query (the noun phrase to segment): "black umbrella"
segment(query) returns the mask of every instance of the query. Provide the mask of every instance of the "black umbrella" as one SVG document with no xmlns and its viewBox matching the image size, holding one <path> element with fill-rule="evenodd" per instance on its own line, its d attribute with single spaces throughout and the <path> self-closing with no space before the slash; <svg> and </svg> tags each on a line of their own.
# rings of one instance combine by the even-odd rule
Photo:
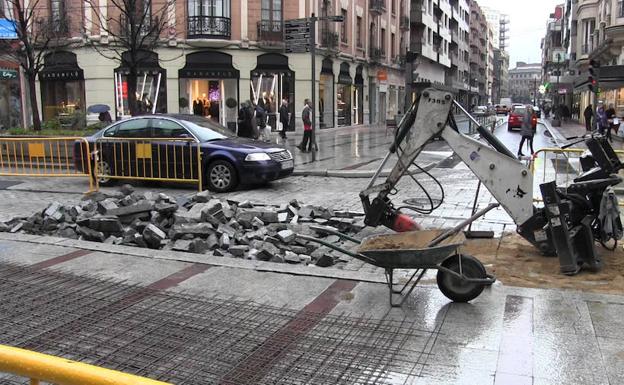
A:
<svg viewBox="0 0 624 385">
<path fill-rule="evenodd" d="M 110 110 L 110 108 L 108 105 L 100 104 L 96 104 L 88 107 L 87 111 L 90 113 L 101 113 L 106 112 Z"/>
</svg>

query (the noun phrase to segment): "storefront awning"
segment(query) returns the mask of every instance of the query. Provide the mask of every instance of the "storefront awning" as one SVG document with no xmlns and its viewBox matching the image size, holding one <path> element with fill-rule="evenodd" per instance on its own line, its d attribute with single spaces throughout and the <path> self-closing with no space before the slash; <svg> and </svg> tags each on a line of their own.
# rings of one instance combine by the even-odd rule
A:
<svg viewBox="0 0 624 385">
<path fill-rule="evenodd" d="M 289 74 L 293 72 L 290 68 L 288 62 L 288 57 L 284 55 L 276 53 L 267 53 L 258 56 L 256 68 L 252 71 L 252 75 L 258 76 L 262 73 L 266 74 L 283 73 L 287 73 Z"/>
<path fill-rule="evenodd" d="M 39 73 L 39 77 L 40 81 L 73 81 L 84 80 L 84 72 L 78 65 L 75 53 L 61 51 L 46 55 L 44 59 L 44 67 Z"/>
<path fill-rule="evenodd" d="M 350 73 L 349 68 L 349 64 L 347 63 L 342 63 L 340 66 L 340 70 L 337 83 L 341 84 L 345 84 L 349 85 L 353 83 Z"/>
<path fill-rule="evenodd" d="M 233 78 L 238 79 L 240 76 L 239 70 L 235 69 L 232 63 L 232 56 L 228 54 L 216 51 L 200 51 L 186 55 L 186 64 L 183 68 L 179 70 L 179 78 L 197 78 L 220 79 Z"/>
<path fill-rule="evenodd" d="M 142 50 L 137 52 L 136 56 L 133 60 L 129 51 L 123 52 L 122 55 L 121 65 L 115 69 L 115 72 L 124 75 L 128 75 L 130 72 L 130 67 L 134 64 L 136 67 L 137 75 L 150 74 L 155 75 L 165 70 L 160 66 L 158 56 L 155 52 Z"/>
<path fill-rule="evenodd" d="M 356 69 L 356 74 L 354 79 L 354 83 L 357 85 L 363 85 L 364 81 L 362 74 L 363 67 L 361 66 L 363 65 L 359 65 Z"/>
</svg>

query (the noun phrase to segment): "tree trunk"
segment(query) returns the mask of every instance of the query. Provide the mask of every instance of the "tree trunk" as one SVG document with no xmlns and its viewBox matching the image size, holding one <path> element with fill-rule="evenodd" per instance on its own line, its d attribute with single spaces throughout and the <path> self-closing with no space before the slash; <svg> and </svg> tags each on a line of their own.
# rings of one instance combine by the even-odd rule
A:
<svg viewBox="0 0 624 385">
<path fill-rule="evenodd" d="M 135 70 L 131 69 L 130 68 L 130 72 L 127 77 L 128 106 L 130 114 L 133 116 L 140 115 L 141 111 L 138 107 L 136 91 L 137 91 L 137 75 Z"/>
<path fill-rule="evenodd" d="M 28 73 L 27 76 L 29 92 L 29 96 L 32 113 L 33 127 L 35 131 L 41 131 L 41 122 L 39 113 L 38 106 L 36 91 L 36 74 L 32 73 Z"/>
</svg>

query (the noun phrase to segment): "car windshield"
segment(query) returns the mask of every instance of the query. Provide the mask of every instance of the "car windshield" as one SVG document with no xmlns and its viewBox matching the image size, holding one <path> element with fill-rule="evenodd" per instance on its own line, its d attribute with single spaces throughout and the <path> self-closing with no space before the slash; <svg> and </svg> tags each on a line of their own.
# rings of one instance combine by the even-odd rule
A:
<svg viewBox="0 0 624 385">
<path fill-rule="evenodd" d="M 524 115 L 526 112 L 526 108 L 524 107 L 515 107 L 514 110 L 514 114 Z"/>
<path fill-rule="evenodd" d="M 217 123 L 209 119 L 198 116 L 190 115 L 177 118 L 183 121 L 187 128 L 191 130 L 198 138 L 202 142 L 225 139 L 235 137 L 235 134 L 231 131 Z"/>
</svg>

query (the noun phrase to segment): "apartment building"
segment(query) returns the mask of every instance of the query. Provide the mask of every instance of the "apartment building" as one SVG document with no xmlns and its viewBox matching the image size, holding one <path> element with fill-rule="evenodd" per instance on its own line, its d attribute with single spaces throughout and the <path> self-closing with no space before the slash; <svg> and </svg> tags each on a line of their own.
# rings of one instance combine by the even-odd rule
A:
<svg viewBox="0 0 624 385">
<path fill-rule="evenodd" d="M 488 89 L 492 85 L 488 86 L 488 52 L 489 30 L 488 25 L 480 6 L 474 1 L 470 1 L 470 31 L 469 42 L 470 46 L 469 67 L 470 95 L 470 105 L 485 105 L 488 101 Z"/>
<path fill-rule="evenodd" d="M 25 90 L 23 78 L 19 65 L 14 59 L 5 53 L 0 52 L 0 129 L 4 129 L 18 127 L 24 124 L 27 115 L 24 108 L 22 94 Z M 11 10 L 8 3 L 3 0 L 0 0 L 0 39 L 5 40 L 12 40 L 17 37 L 9 17 Z M 16 44 L 15 49 L 19 49 Z"/>
<path fill-rule="evenodd" d="M 410 81 L 416 90 L 421 85 L 429 83 L 440 84 L 445 84 L 446 73 L 451 67 L 451 45 L 452 39 L 451 32 L 452 14 L 450 0 L 412 0 L 411 9 L 410 52 L 414 58 L 411 64 L 412 70 Z"/>
<path fill-rule="evenodd" d="M 293 118 L 292 128 L 301 129 L 300 114 L 304 100 L 311 97 L 311 58 L 309 53 L 285 53 L 284 24 L 286 20 L 310 17 L 313 13 L 318 16 L 341 15 L 345 20 L 341 23 L 318 21 L 317 28 L 316 80 L 319 128 L 386 122 L 401 110 L 405 86 L 404 66 L 406 49 L 409 45 L 409 0 L 397 0 L 290 1 L 282 0 L 187 0 L 176 2 L 166 10 L 167 26 L 159 37 L 158 48 L 145 53 L 137 80 L 138 84 L 137 98 L 150 104 L 155 112 L 166 113 L 190 112 L 194 101 L 208 99 L 213 110 L 210 116 L 225 126 L 236 128 L 238 108 L 243 101 L 256 99 L 264 94 L 273 100 L 271 108 L 273 112 L 281 99 L 288 100 Z M 40 3 L 42 17 L 56 17 L 67 29 L 67 38 L 74 42 L 71 48 L 47 57 L 36 87 L 41 104 L 40 109 L 44 121 L 80 111 L 93 104 L 106 104 L 112 107 L 112 115 L 120 118 L 128 114 L 127 87 L 129 72 L 120 62 L 102 57 L 88 42 L 103 47 L 115 43 L 113 38 L 100 31 L 88 2 L 76 0 L 50 0 L 45 7 Z M 101 7 L 111 13 L 118 12 L 109 0 L 100 0 Z M 158 0 L 153 0 L 152 7 L 156 9 Z"/>
<path fill-rule="evenodd" d="M 491 92 L 493 102 L 497 104 L 501 97 L 509 97 L 508 88 L 509 79 L 508 76 L 509 57 L 506 51 L 508 35 L 507 36 L 509 20 L 508 16 L 493 8 L 489 7 L 481 7 L 492 33 L 491 37 L 492 39 L 494 61 L 493 66 L 494 67 Z"/>
<path fill-rule="evenodd" d="M 569 25 L 569 43 L 568 52 L 570 59 L 570 70 L 574 76 L 574 86 L 572 104 L 582 112 L 589 103 L 596 103 L 596 96 L 588 89 L 588 69 L 590 60 L 595 60 L 600 63 L 599 84 L 600 92 L 597 99 L 606 103 L 614 105 L 618 115 L 624 116 L 624 2 L 615 0 L 581 0 L 577 1 L 565 1 L 564 25 Z M 581 113 L 580 119 L 583 123 L 583 117 Z"/>
<path fill-rule="evenodd" d="M 457 100 L 464 105 L 469 105 L 469 94 L 470 90 L 469 79 L 469 64 L 470 48 L 469 43 L 470 21 L 470 7 L 467 0 L 450 0 L 451 10 L 450 25 L 451 39 L 449 48 L 451 59 L 451 66 L 446 71 L 446 85 L 455 90 Z"/>
</svg>

